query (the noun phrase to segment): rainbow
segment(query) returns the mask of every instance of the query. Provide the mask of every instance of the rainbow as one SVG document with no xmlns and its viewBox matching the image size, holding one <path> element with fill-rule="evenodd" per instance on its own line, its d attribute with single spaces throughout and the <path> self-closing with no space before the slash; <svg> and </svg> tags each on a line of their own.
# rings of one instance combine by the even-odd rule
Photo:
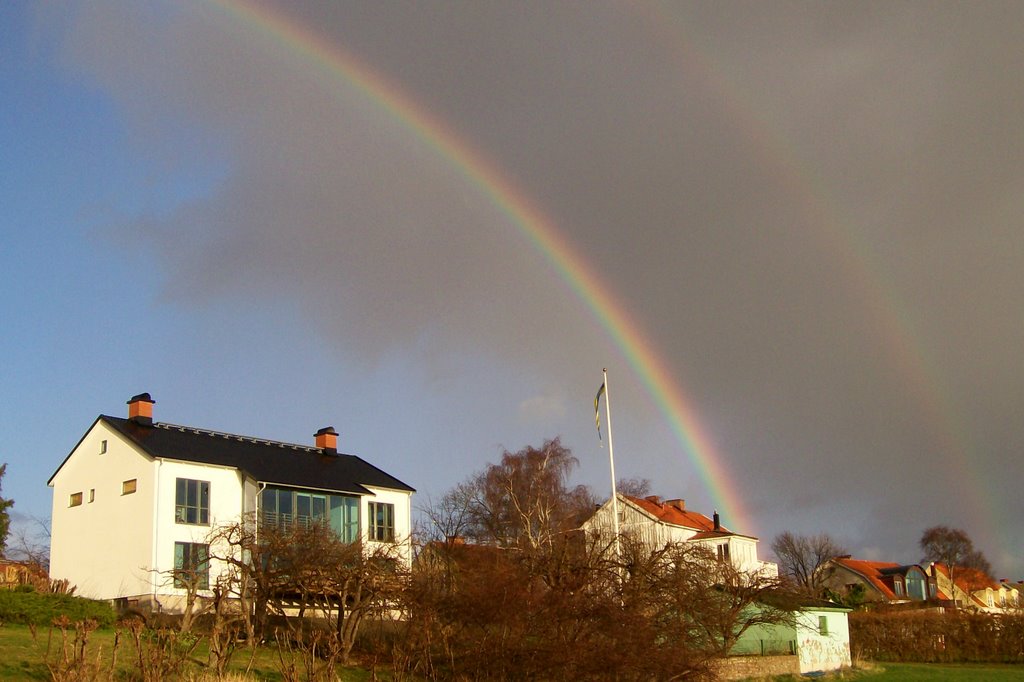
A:
<svg viewBox="0 0 1024 682">
<path fill-rule="evenodd" d="M 675 4 L 666 1 L 641 6 L 647 9 L 648 28 L 675 57 L 675 61 L 702 85 L 701 95 L 715 97 L 717 109 L 727 117 L 733 130 L 746 137 L 760 164 L 769 170 L 804 214 L 807 224 L 815 226 L 809 233 L 836 268 L 837 275 L 856 295 L 866 318 L 901 387 L 909 394 L 929 428 L 932 446 L 947 466 L 928 465 L 931 472 L 948 476 L 950 487 L 969 498 L 970 525 L 976 535 L 985 538 L 988 546 L 997 547 L 1001 544 L 992 532 L 992 520 L 998 518 L 996 501 L 980 476 L 975 449 L 966 424 L 952 406 L 951 391 L 944 381 L 938 363 L 927 351 L 926 340 L 915 324 L 913 313 L 900 298 L 874 254 L 877 246 L 869 243 L 858 228 L 843 219 L 830 189 L 797 154 L 797 145 L 785 137 L 780 128 L 769 124 L 767 116 L 758 116 L 753 112 L 767 112 L 771 109 L 752 99 L 750 89 L 730 81 L 722 69 L 716 69 L 706 56 L 711 50 L 701 49 L 701 37 L 688 29 Z M 892 453 L 894 458 L 906 453 Z"/>
<path fill-rule="evenodd" d="M 721 455 L 700 423 L 697 410 L 678 384 L 654 344 L 642 333 L 640 325 L 632 319 L 621 302 L 553 223 L 502 171 L 391 82 L 339 46 L 328 42 L 311 30 L 271 10 L 240 0 L 210 0 L 210 4 L 256 33 L 287 50 L 330 79 L 340 80 L 376 103 L 396 121 L 459 170 L 466 181 L 487 197 L 540 253 L 604 328 L 669 424 L 672 431 L 683 446 L 714 502 L 731 525 L 752 533 L 753 526 Z"/>
</svg>

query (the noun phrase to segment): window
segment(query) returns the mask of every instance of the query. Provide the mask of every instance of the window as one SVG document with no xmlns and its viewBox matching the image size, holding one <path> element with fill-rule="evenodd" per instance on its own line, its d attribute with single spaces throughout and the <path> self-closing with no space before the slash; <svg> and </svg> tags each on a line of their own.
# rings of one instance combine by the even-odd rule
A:
<svg viewBox="0 0 1024 682">
<path fill-rule="evenodd" d="M 94 502 L 95 498 L 95 489 L 90 489 L 89 494 L 89 501 L 90 503 Z"/>
<path fill-rule="evenodd" d="M 83 500 L 83 496 L 82 492 L 71 493 L 69 500 L 69 507 L 73 507 L 80 506 Z"/>
<path fill-rule="evenodd" d="M 894 592 L 896 596 L 902 596 L 904 593 L 902 580 L 899 578 L 894 579 Z"/>
<path fill-rule="evenodd" d="M 199 589 L 209 589 L 209 548 L 207 544 L 175 542 L 174 549 L 174 588 L 186 588 L 193 586 Z"/>
<path fill-rule="evenodd" d="M 175 519 L 176 523 L 187 524 L 209 525 L 209 482 L 180 478 L 176 478 L 176 486 Z"/>
<path fill-rule="evenodd" d="M 122 495 L 126 495 L 135 493 L 137 489 L 137 479 L 131 479 L 122 482 Z"/>
<path fill-rule="evenodd" d="M 720 561 L 728 561 L 730 557 L 730 549 L 729 544 L 722 544 L 717 546 L 717 556 Z"/>
<path fill-rule="evenodd" d="M 395 538 L 394 515 L 394 505 L 389 503 L 375 502 L 368 502 L 369 512 L 369 539 L 382 542 L 393 542 Z"/>
<path fill-rule="evenodd" d="M 315 523 L 325 523 L 331 527 L 343 542 L 355 542 L 359 537 L 360 532 L 359 517 L 359 498 L 355 496 L 347 496 L 267 486 L 260 494 L 259 505 L 260 523 L 286 531 L 294 526 L 307 527 Z"/>
<path fill-rule="evenodd" d="M 108 451 L 107 450 L 108 441 L 104 439 L 105 440 L 101 440 L 99 454 L 104 454 Z"/>
<path fill-rule="evenodd" d="M 818 629 L 820 635 L 828 635 L 829 633 L 827 616 L 822 615 L 818 617 Z"/>
</svg>

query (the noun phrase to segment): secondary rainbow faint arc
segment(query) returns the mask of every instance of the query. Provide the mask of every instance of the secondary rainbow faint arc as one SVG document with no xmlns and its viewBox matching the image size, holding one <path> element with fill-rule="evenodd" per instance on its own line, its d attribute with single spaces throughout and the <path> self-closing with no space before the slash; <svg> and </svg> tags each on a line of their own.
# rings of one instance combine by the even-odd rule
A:
<svg viewBox="0 0 1024 682">
<path fill-rule="evenodd" d="M 209 0 L 211 4 L 297 54 L 334 78 L 340 78 L 378 104 L 397 121 L 457 168 L 466 179 L 493 202 L 552 266 L 561 278 L 586 305 L 612 339 L 666 418 L 724 516 L 739 527 L 752 527 L 740 495 L 735 490 L 720 454 L 698 420 L 696 410 L 680 388 L 671 380 L 672 374 L 650 341 L 640 332 L 640 328 L 590 266 L 538 207 L 494 165 L 473 149 L 440 120 L 432 115 L 398 88 L 339 46 L 327 42 L 311 31 L 268 9 L 237 0 Z"/>
</svg>

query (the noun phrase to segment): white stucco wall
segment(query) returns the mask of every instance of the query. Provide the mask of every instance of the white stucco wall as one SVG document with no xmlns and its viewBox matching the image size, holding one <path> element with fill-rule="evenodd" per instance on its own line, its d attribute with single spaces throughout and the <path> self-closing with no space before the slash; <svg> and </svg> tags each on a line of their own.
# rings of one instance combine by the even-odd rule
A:
<svg viewBox="0 0 1024 682">
<path fill-rule="evenodd" d="M 185 590 L 174 588 L 172 578 L 167 572 L 173 570 L 175 542 L 184 542 L 206 544 L 213 529 L 220 525 L 229 525 L 238 522 L 249 508 L 243 506 L 243 488 L 241 473 L 232 468 L 208 466 L 172 460 L 157 460 L 157 493 L 150 516 L 154 519 L 154 542 L 149 565 L 156 568 L 150 590 L 154 595 L 185 595 Z M 178 478 L 210 482 L 209 508 L 210 514 L 209 525 L 178 523 L 175 517 L 176 495 L 176 483 Z M 211 561 L 208 581 L 212 585 L 224 567 L 219 562 Z"/>
<path fill-rule="evenodd" d="M 360 530 L 363 538 L 369 538 L 370 522 L 368 507 L 371 501 L 389 503 L 394 505 L 395 513 L 395 539 L 399 556 L 405 563 L 407 567 L 411 566 L 412 555 L 411 544 L 412 523 L 411 522 L 412 496 L 409 492 L 364 486 L 373 493 L 373 497 L 363 497 L 360 502 Z"/>
<path fill-rule="evenodd" d="M 87 433 L 52 481 L 51 578 L 67 579 L 79 595 L 99 599 L 109 599 L 148 593 L 151 579 L 147 569 L 151 565 L 153 529 L 151 512 L 155 493 L 156 463 L 100 420 Z M 122 482 L 137 478 L 136 493 L 122 495 Z M 73 493 L 82 493 L 82 505 L 70 508 L 68 501 Z M 101 455 L 102 443 L 106 439 L 107 451 Z"/>
<path fill-rule="evenodd" d="M 801 674 L 835 670 L 851 665 L 850 641 L 848 615 L 846 611 L 827 609 L 805 608 L 797 613 L 797 647 Z M 819 617 L 827 618 L 827 634 L 820 634 Z"/>
</svg>

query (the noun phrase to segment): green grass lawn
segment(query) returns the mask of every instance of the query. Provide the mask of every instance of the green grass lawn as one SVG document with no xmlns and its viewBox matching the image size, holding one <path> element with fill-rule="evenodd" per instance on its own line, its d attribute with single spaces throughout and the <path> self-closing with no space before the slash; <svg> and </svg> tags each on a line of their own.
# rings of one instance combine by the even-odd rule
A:
<svg viewBox="0 0 1024 682">
<path fill-rule="evenodd" d="M 60 661 L 62 648 L 60 631 L 40 627 L 34 640 L 28 626 L 5 624 L 0 627 L 0 680 L 51 680 L 45 661 L 49 637 L 49 662 L 56 663 Z M 229 671 L 242 675 L 253 660 L 248 676 L 241 679 L 276 682 L 282 680 L 280 657 L 276 646 L 257 647 L 254 656 L 251 649 L 240 647 L 232 659 Z M 115 635 L 113 628 L 93 631 L 89 637 L 86 659 L 90 665 L 98 666 L 104 673 L 109 670 Z M 123 672 L 130 670 L 137 656 L 136 649 L 127 632 L 123 632 L 118 647 L 117 670 Z M 204 672 L 208 654 L 205 639 L 193 652 L 187 665 L 188 671 L 197 676 Z M 371 678 L 371 672 L 361 668 L 349 668 L 338 672 L 344 682 L 363 682 Z M 74 632 L 68 631 L 68 649 L 70 653 Z M 296 658 L 295 665 L 302 672 L 302 661 Z"/>
<path fill-rule="evenodd" d="M 933 681 L 964 682 L 972 681 L 983 682 L 1004 682 L 1017 681 L 1024 682 L 1024 665 L 972 664 L 930 664 L 908 663 L 877 663 L 878 672 L 868 671 L 860 678 L 866 682 L 929 682 Z"/>
<path fill-rule="evenodd" d="M 978 664 L 935 664 L 913 663 L 869 663 L 852 670 L 846 670 L 824 676 L 822 680 L 855 680 L 859 682 L 936 682 L 940 681 L 965 682 L 1006 682 L 1017 681 L 1024 682 L 1024 665 Z M 794 675 L 773 677 L 774 682 L 794 682 L 810 679 Z"/>
</svg>

